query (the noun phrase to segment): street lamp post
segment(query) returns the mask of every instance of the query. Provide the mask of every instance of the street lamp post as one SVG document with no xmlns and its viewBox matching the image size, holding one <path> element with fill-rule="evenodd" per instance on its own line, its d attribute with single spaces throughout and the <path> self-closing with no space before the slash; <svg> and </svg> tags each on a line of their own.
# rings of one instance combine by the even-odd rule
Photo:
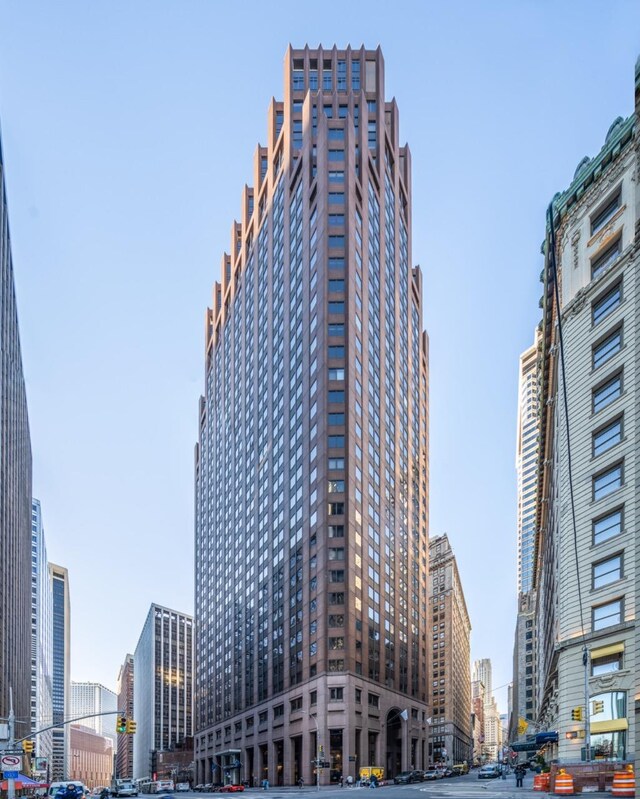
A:
<svg viewBox="0 0 640 799">
<path fill-rule="evenodd" d="M 309 718 L 313 720 L 315 724 L 316 728 L 316 790 L 319 791 L 320 789 L 320 777 L 319 754 L 319 728 L 317 719 L 316 715 L 309 714 Z"/>
<path fill-rule="evenodd" d="M 315 760 L 314 760 L 316 768 L 316 790 L 319 791 L 320 789 L 320 776 L 319 759 L 318 755 L 319 751 L 319 730 L 317 718 L 315 714 L 308 713 L 303 710 L 299 712 L 307 715 L 314 722 L 316 731 L 316 745 Z"/>
</svg>

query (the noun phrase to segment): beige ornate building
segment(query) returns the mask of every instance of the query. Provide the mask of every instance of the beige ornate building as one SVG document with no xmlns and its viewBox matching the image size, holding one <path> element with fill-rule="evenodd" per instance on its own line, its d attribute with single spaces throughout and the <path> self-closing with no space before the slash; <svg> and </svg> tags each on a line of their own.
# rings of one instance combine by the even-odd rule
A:
<svg viewBox="0 0 640 799">
<path fill-rule="evenodd" d="M 538 669 L 537 702 L 540 733 L 558 731 L 558 740 L 547 742 L 547 758 L 578 759 L 582 757 L 632 759 L 637 751 L 640 670 L 638 660 L 640 645 L 638 570 L 638 497 L 640 482 L 638 407 L 640 403 L 639 353 L 640 269 L 640 191 L 638 119 L 640 91 L 640 60 L 636 66 L 636 115 L 613 121 L 600 152 L 579 162 L 571 186 L 554 197 L 546 228 L 543 301 L 541 383 L 541 441 L 536 570 Z M 557 316 L 561 316 L 566 374 L 562 377 Z M 575 529 L 572 517 L 570 478 L 574 487 Z M 564 390 L 568 401 L 569 430 L 565 419 Z M 575 710 L 582 712 L 583 722 L 571 717 Z"/>
</svg>

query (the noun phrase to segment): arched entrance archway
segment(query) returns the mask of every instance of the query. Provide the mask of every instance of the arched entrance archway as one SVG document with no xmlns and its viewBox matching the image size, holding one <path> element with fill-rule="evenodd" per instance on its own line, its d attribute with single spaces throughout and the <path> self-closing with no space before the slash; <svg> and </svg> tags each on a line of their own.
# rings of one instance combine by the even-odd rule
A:
<svg viewBox="0 0 640 799">
<path fill-rule="evenodd" d="M 402 771 L 402 719 L 400 715 L 401 711 L 397 708 L 393 708 L 387 713 L 386 720 L 386 753 L 385 778 L 392 778 Z"/>
</svg>

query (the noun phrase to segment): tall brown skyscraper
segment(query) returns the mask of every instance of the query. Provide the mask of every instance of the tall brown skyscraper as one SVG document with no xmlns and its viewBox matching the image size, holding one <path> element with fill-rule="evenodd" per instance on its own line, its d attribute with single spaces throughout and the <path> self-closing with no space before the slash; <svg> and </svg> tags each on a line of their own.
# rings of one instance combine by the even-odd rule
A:
<svg viewBox="0 0 640 799">
<path fill-rule="evenodd" d="M 124 662 L 120 668 L 117 681 L 117 709 L 124 712 L 128 718 L 134 719 L 134 660 L 133 655 L 127 654 Z M 126 734 L 118 734 L 116 760 L 116 777 L 123 778 L 133 776 L 133 735 Z"/>
<path fill-rule="evenodd" d="M 9 687 L 13 687 L 13 699 L 16 718 L 16 736 L 21 737 L 30 732 L 31 696 L 31 543 L 32 461 L 27 405 L 22 363 L 6 195 L 2 146 L 0 140 L 0 718 L 7 718 L 9 711 Z"/>
<path fill-rule="evenodd" d="M 314 780 L 312 760 L 323 761 L 321 782 L 356 774 L 361 765 L 383 765 L 390 774 L 427 765 L 428 383 L 428 345 L 422 318 L 422 276 L 411 257 L 411 165 L 408 147 L 400 146 L 398 108 L 384 97 L 384 62 L 380 50 L 289 49 L 284 60 L 284 100 L 269 105 L 267 145 L 256 150 L 253 187 L 244 189 L 240 220 L 233 225 L 230 253 L 222 258 L 222 283 L 216 283 L 206 321 L 206 389 L 200 405 L 200 433 L 196 456 L 196 594 L 197 638 L 196 761 L 198 782 L 269 779 L 272 785 Z"/>
<path fill-rule="evenodd" d="M 430 601 L 430 631 L 432 658 L 432 723 L 430 729 L 429 756 L 432 763 L 458 764 L 472 761 L 473 740 L 471 722 L 472 702 L 471 691 L 470 638 L 471 626 L 456 560 L 447 535 L 445 534 L 430 541 L 430 573 L 432 583 Z"/>
</svg>

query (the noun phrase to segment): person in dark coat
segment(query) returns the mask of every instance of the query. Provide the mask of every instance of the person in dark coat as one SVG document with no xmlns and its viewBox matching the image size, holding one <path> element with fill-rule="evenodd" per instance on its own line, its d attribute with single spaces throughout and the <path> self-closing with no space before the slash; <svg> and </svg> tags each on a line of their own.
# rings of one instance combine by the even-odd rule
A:
<svg viewBox="0 0 640 799">
<path fill-rule="evenodd" d="M 523 781 L 525 774 L 525 768 L 520 764 L 515 768 L 516 783 L 516 787 L 523 787 Z"/>
</svg>

